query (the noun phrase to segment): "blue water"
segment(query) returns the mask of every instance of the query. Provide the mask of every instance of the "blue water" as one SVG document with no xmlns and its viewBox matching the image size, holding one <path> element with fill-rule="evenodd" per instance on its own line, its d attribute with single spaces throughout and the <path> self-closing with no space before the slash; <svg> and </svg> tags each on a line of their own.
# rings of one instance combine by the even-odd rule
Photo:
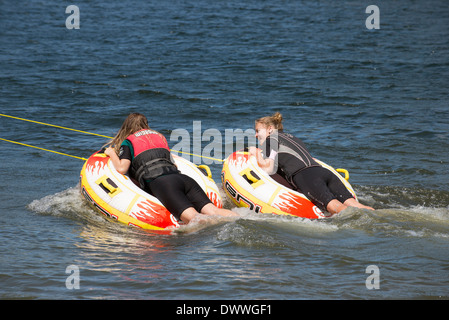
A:
<svg viewBox="0 0 449 320">
<path fill-rule="evenodd" d="M 193 123 L 200 120 L 202 133 L 211 128 L 222 135 L 223 152 L 226 129 L 252 130 L 255 118 L 279 111 L 283 114 L 285 129 L 303 139 L 314 156 L 333 166 L 349 169 L 351 182 L 361 201 L 378 209 L 373 212 L 353 209 L 325 222 L 257 214 L 225 204 L 242 216 L 234 221 L 211 220 L 210 225 L 191 225 L 170 236 L 156 235 L 113 223 L 88 207 L 79 193 L 78 179 L 84 161 L 0 140 L 2 151 L 0 190 L 0 297 L 4 299 L 392 299 L 449 299 L 449 182 L 449 7 L 446 1 L 336 1 L 146 1 L 76 1 L 80 11 L 80 29 L 66 29 L 66 3 L 33 0 L 22 4 L 8 0 L 0 2 L 0 113 L 109 136 L 115 135 L 126 115 L 135 111 L 147 114 L 151 127 L 163 133 L 172 147 L 179 142 L 172 134 L 177 128 L 189 131 L 193 151 Z M 0 138 L 11 140 L 80 157 L 88 157 L 108 140 L 100 137 L 0 116 Z M 380 29 L 367 30 L 365 7 L 374 3 L 380 8 Z M 380 287 L 369 290 L 365 284 L 370 264 L 379 268 Z M 67 266 L 79 267 L 79 289 L 67 289 Z M 220 187 L 221 161 L 209 163 L 214 179 Z M 212 139 L 203 137 L 202 150 Z"/>
</svg>

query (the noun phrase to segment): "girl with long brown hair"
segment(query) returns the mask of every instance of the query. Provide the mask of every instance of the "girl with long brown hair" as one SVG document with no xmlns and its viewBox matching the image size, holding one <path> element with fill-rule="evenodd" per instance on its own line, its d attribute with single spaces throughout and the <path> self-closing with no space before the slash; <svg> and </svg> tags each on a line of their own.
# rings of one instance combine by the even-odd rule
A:
<svg viewBox="0 0 449 320">
<path fill-rule="evenodd" d="M 167 142 L 164 136 L 160 133 L 151 129 L 145 116 L 139 113 L 132 113 L 126 118 L 117 134 L 110 142 L 111 146 L 105 149 L 105 154 L 109 156 L 116 170 L 123 175 L 129 172 L 131 177 L 138 181 L 142 189 L 156 197 L 176 218 L 188 223 L 199 214 L 227 216 L 237 216 L 237 214 L 229 210 L 216 207 L 194 179 L 181 173 L 176 167 Z"/>
</svg>

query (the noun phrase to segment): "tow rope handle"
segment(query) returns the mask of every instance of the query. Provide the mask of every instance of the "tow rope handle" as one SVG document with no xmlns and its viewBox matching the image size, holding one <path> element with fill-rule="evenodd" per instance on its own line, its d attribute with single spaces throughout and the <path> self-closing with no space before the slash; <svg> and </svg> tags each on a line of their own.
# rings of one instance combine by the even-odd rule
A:
<svg viewBox="0 0 449 320">
<path fill-rule="evenodd" d="M 200 169 L 201 169 L 205 170 L 203 172 L 205 171 L 205 176 L 206 174 L 209 179 L 212 179 L 212 176 L 210 168 L 206 165 L 200 165 L 196 166 Z"/>
<path fill-rule="evenodd" d="M 349 181 L 349 174 L 348 170 L 340 168 L 336 169 L 336 171 L 340 173 L 344 173 L 344 177 L 346 181 Z"/>
</svg>

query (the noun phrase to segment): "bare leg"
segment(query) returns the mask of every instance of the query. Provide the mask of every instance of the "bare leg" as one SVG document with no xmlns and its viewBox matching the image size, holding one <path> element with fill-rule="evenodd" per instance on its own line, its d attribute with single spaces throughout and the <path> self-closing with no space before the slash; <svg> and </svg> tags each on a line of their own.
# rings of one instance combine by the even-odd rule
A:
<svg viewBox="0 0 449 320">
<path fill-rule="evenodd" d="M 326 208 L 329 213 L 334 214 L 338 213 L 347 208 L 347 206 L 336 199 L 333 199 L 328 203 L 327 208 Z"/>
<path fill-rule="evenodd" d="M 327 211 L 333 214 L 335 214 L 340 212 L 348 207 L 355 207 L 365 209 L 374 210 L 374 208 L 364 205 L 360 203 L 354 198 L 349 198 L 343 203 L 335 199 L 331 200 L 328 204 L 327 207 Z"/>
<path fill-rule="evenodd" d="M 193 207 L 190 207 L 186 209 L 181 213 L 180 218 L 184 223 L 188 224 L 195 216 L 199 214 Z"/>
<path fill-rule="evenodd" d="M 222 209 L 217 207 L 211 203 L 209 203 L 202 208 L 201 213 L 201 214 L 208 215 L 226 216 L 229 217 L 233 216 L 237 218 L 238 214 L 232 211 L 226 209 Z M 187 224 L 194 218 L 199 214 L 193 207 L 189 207 L 183 211 L 180 217 L 183 222 Z"/>
<path fill-rule="evenodd" d="M 206 215 L 210 215 L 229 216 L 227 217 L 234 216 L 238 216 L 238 214 L 230 210 L 219 208 L 214 205 L 211 203 L 209 203 L 202 208 L 201 213 Z"/>
<path fill-rule="evenodd" d="M 355 198 L 349 198 L 343 203 L 347 206 L 355 207 L 360 208 L 372 210 L 374 210 L 374 208 L 364 205 L 355 200 Z"/>
</svg>

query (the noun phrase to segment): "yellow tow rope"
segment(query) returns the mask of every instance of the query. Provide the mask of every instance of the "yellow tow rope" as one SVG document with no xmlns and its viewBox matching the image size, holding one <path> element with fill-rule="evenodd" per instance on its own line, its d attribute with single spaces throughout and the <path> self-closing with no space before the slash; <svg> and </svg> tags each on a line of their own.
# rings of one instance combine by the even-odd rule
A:
<svg viewBox="0 0 449 320">
<path fill-rule="evenodd" d="M 49 126 L 66 130 L 68 130 L 82 133 L 112 139 L 113 137 L 85 131 L 75 129 L 56 125 L 51 124 L 33 120 L 22 118 L 4 114 L 0 114 L 0 116 L 33 123 Z M 65 155 L 77 158 L 86 160 L 85 158 L 73 156 L 67 154 L 61 153 L 54 151 L 29 145 L 14 141 L 0 138 L 1 140 L 17 144 L 34 148 L 51 152 Z M 226 160 L 199 155 L 198 155 L 177 150 L 170 150 L 173 152 L 204 158 L 210 159 L 212 160 L 224 162 Z"/>
<path fill-rule="evenodd" d="M 42 150 L 53 153 L 67 156 L 83 160 L 88 160 L 85 158 L 76 156 L 51 150 L 35 146 L 27 144 L 1 138 L 0 139 L 0 140 L 16 144 L 20 145 L 37 149 Z"/>
<path fill-rule="evenodd" d="M 32 120 L 16 117 L 4 114 L 0 114 L 0 116 L 7 117 L 14 119 L 30 122 L 39 124 L 53 127 L 78 132 L 87 134 L 94 135 L 107 138 L 113 138 L 111 137 L 99 134 L 93 133 L 75 129 L 70 128 L 56 125 L 46 123 Z"/>
<path fill-rule="evenodd" d="M 92 135 L 98 136 L 110 139 L 114 138 L 109 136 L 94 133 L 75 129 L 46 123 L 28 119 L 22 118 L 4 114 L 0 114 L 0 116 L 34 123 L 53 127 L 82 133 Z M 0 140 L 16 144 L 33 148 L 54 153 L 71 157 L 83 160 L 88 160 L 85 158 L 72 155 L 47 149 L 27 144 L 23 143 L 2 138 Z M 186 154 L 193 156 L 205 158 L 218 161 L 224 162 L 226 160 L 204 156 L 194 154 L 175 150 L 172 150 L 172 152 L 176 152 Z M 349 172 L 345 169 L 338 168 L 336 171 L 345 174 L 345 180 L 349 181 Z"/>
</svg>

